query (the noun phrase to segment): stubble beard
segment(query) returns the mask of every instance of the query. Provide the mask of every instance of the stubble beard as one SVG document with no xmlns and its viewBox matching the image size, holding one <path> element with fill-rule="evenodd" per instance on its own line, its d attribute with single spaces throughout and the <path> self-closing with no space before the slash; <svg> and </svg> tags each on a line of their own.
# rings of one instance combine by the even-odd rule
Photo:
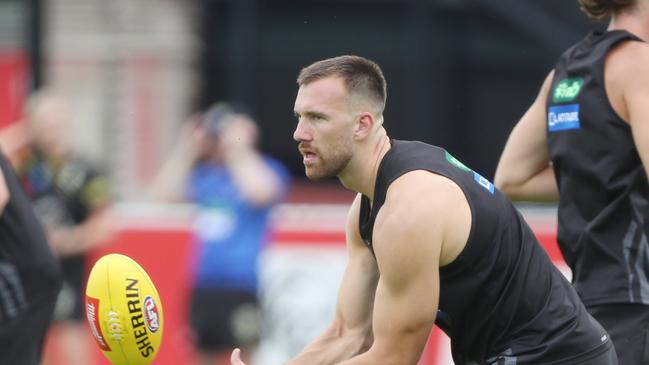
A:
<svg viewBox="0 0 649 365">
<path fill-rule="evenodd" d="M 346 141 L 342 140 L 330 149 L 332 151 L 331 155 L 324 158 L 320 155 L 318 155 L 319 163 L 315 166 L 311 167 L 305 166 L 305 173 L 309 180 L 318 181 L 338 176 L 348 165 L 352 157 L 352 145 L 351 141 Z"/>
</svg>

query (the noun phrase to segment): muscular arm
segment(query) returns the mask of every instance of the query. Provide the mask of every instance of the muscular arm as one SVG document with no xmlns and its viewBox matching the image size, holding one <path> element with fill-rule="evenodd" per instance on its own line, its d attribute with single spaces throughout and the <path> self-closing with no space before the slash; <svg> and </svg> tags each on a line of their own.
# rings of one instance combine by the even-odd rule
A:
<svg viewBox="0 0 649 365">
<path fill-rule="evenodd" d="M 295 358 L 286 365 L 337 364 L 367 350 L 372 342 L 372 314 L 374 298 L 378 279 L 378 272 L 375 260 L 371 253 L 361 239 L 358 229 L 358 219 L 360 207 L 360 196 L 357 196 L 350 210 L 346 228 L 348 261 L 339 292 L 335 317 L 329 328 L 310 344 Z"/>
<path fill-rule="evenodd" d="M 623 92 L 624 100 L 628 114 L 628 122 L 631 127 L 635 144 L 645 169 L 645 173 L 649 174 L 648 167 L 649 169 L 649 44 L 634 42 L 629 46 L 631 52 L 624 58 L 629 60 L 627 67 L 625 67 L 626 73 Z"/>
<path fill-rule="evenodd" d="M 409 365 L 416 365 L 424 348 L 436 316 L 439 297 L 439 270 L 441 250 L 444 243 L 444 234 L 450 218 L 444 217 L 459 204 L 454 200 L 458 196 L 451 193 L 451 188 L 445 179 L 427 172 L 415 171 L 401 177 L 391 185 L 386 201 L 377 218 L 374 235 L 374 247 L 381 276 L 378 285 L 374 308 L 373 327 L 374 341 L 372 346 L 367 352 L 342 363 L 346 365 L 358 364 Z"/>
<path fill-rule="evenodd" d="M 494 180 L 495 185 L 502 191 L 514 200 L 549 201 L 558 200 L 559 194 L 555 179 L 554 172 L 550 163 L 547 146 L 546 123 L 546 101 L 553 77 L 553 71 L 547 77 L 536 99 L 515 127 L 510 135 L 498 165 Z"/>
</svg>

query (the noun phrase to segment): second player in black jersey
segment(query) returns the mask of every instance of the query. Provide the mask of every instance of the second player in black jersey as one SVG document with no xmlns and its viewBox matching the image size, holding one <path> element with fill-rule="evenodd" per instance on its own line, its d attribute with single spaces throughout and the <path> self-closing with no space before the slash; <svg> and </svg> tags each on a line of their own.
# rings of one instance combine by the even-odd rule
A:
<svg viewBox="0 0 649 365">
<path fill-rule="evenodd" d="M 563 255 L 573 274 L 573 284 L 588 310 L 607 330 L 612 337 L 621 365 L 649 364 L 649 190 L 646 167 L 649 162 L 649 45 L 643 41 L 649 39 L 649 0 L 618 1 L 604 0 L 581 0 L 583 8 L 592 16 L 614 15 L 607 32 L 593 32 L 564 52 L 545 82 L 536 100 L 511 134 L 496 173 L 496 184 L 514 198 L 529 200 L 559 200 L 557 238 Z"/>
</svg>

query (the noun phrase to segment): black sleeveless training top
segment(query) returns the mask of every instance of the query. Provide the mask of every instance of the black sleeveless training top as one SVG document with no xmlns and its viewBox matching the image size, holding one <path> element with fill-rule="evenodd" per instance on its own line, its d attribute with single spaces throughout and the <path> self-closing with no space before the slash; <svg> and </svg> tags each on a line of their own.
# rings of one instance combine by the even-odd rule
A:
<svg viewBox="0 0 649 365">
<path fill-rule="evenodd" d="M 363 239 L 371 250 L 374 221 L 384 202 L 389 185 L 403 174 L 416 170 L 426 170 L 450 179 L 462 189 L 471 209 L 472 223 L 469 237 L 464 249 L 452 263 L 440 268 L 440 289 L 438 318 L 436 322 L 451 338 L 453 357 L 456 364 L 570 364 L 574 356 L 604 351 L 611 346 L 605 331 L 587 313 L 571 285 L 554 266 L 528 226 L 508 199 L 495 188 L 493 184 L 455 159 L 443 149 L 420 142 L 392 140 L 392 146 L 379 165 L 372 205 L 367 197 L 363 196 L 361 202 L 359 228 Z"/>
<path fill-rule="evenodd" d="M 639 39 L 626 31 L 612 31 L 604 33 L 592 33 L 561 56 L 555 68 L 555 73 L 548 99 L 548 146 L 560 192 L 558 228 L 558 241 L 564 256 L 573 273 L 573 282 L 585 305 L 609 303 L 649 303 L 649 244 L 647 238 L 649 231 L 649 187 L 644 169 L 633 140 L 630 127 L 616 113 L 609 102 L 604 83 L 604 66 L 606 55 L 611 49 L 625 41 Z"/>
</svg>

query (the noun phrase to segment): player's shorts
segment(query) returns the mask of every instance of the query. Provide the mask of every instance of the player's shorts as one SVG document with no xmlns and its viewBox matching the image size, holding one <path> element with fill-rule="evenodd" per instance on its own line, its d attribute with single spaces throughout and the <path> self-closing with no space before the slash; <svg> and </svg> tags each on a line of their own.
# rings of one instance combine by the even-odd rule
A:
<svg viewBox="0 0 649 365">
<path fill-rule="evenodd" d="M 196 345 L 202 351 L 213 352 L 228 350 L 234 347 L 249 348 L 253 347 L 259 342 L 260 322 L 260 314 L 258 302 L 256 295 L 252 293 L 231 291 L 226 292 L 206 290 L 196 290 L 192 295 L 190 310 L 190 324 L 196 337 Z"/>
<path fill-rule="evenodd" d="M 40 363 L 44 338 L 52 317 L 55 301 L 53 296 L 51 300 L 44 300 L 34 307 L 28 309 L 24 312 L 13 318 L 9 321 L 0 321 L 0 365 L 39 365 Z"/>
<path fill-rule="evenodd" d="M 618 365 L 617 355 L 614 347 L 612 341 L 607 340 L 594 348 L 582 353 L 558 360 L 547 361 L 543 361 L 520 358 L 521 357 L 500 356 L 486 361 L 487 365 L 538 365 L 542 364 L 553 365 Z M 477 362 L 471 362 L 466 365 L 478 365 Z M 480 362 L 479 364 L 485 364 L 485 362 Z"/>
<path fill-rule="evenodd" d="M 72 321 L 77 322 L 83 320 L 84 292 L 84 285 L 83 281 L 85 272 L 85 260 L 83 256 L 70 256 L 62 259 L 61 263 L 63 274 L 63 285 L 58 296 L 54 312 L 54 321 Z"/>
<path fill-rule="evenodd" d="M 618 365 L 618 361 L 616 351 L 614 347 L 610 341 L 606 343 L 604 352 L 598 351 L 594 353 L 590 353 L 570 360 L 569 365 Z"/>
<path fill-rule="evenodd" d="M 592 316 L 596 318 L 609 333 L 612 339 L 617 353 L 620 365 L 649 365 L 649 305 L 620 303 L 618 304 L 607 304 L 591 306 L 588 309 Z"/>
</svg>

